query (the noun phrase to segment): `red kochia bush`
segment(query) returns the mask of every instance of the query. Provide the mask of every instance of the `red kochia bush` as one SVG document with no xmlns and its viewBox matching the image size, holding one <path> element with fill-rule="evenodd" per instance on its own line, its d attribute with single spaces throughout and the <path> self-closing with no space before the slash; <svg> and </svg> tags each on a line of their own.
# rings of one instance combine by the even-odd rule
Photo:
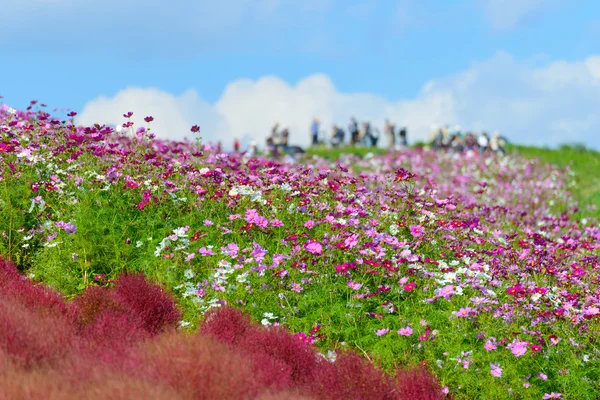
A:
<svg viewBox="0 0 600 400">
<path fill-rule="evenodd" d="M 235 345 L 251 330 L 257 329 L 251 323 L 249 316 L 245 315 L 241 310 L 231 307 L 225 307 L 210 310 L 206 315 L 203 322 L 199 328 L 201 334 L 213 336 L 223 343 L 230 345 Z"/>
<path fill-rule="evenodd" d="M 177 390 L 184 398 L 195 399 L 242 399 L 255 397 L 263 387 L 257 386 L 254 379 L 252 366 L 242 355 L 232 351 L 226 345 L 206 336 L 178 334 L 174 333 L 160 336 L 153 340 L 145 343 L 142 347 L 144 365 L 151 380 L 163 383 Z"/>
<path fill-rule="evenodd" d="M 417 367 L 412 369 L 398 370 L 396 374 L 396 383 L 400 394 L 399 399 L 404 400 L 420 399 L 425 400 L 439 400 L 444 399 L 439 383 L 435 376 L 430 373 L 423 367 Z"/>
<path fill-rule="evenodd" d="M 240 310 L 230 307 L 225 307 L 209 311 L 198 331 L 202 334 L 213 336 L 222 343 L 226 344 L 231 348 L 243 353 L 253 364 L 255 380 L 259 385 L 279 390 L 285 388 L 298 387 L 310 380 L 317 365 L 316 353 L 314 349 L 285 331 L 278 329 L 261 330 L 257 325 L 251 324 L 249 317 Z"/>
<path fill-rule="evenodd" d="M 136 274 L 119 277 L 114 288 L 91 287 L 86 290 L 71 303 L 65 303 L 60 295 L 23 277 L 12 265 L 0 261 L 0 399 L 53 398 L 70 399 L 83 398 L 214 399 L 277 399 L 300 400 L 311 398 L 322 399 L 416 399 L 435 400 L 443 398 L 435 378 L 422 369 L 398 371 L 393 378 L 354 353 L 341 354 L 333 364 L 317 356 L 315 348 L 280 328 L 262 328 L 237 309 L 226 307 L 209 312 L 196 335 L 175 332 L 174 328 L 180 316 L 174 300 L 164 290 Z"/>
<path fill-rule="evenodd" d="M 371 364 L 361 357 L 354 353 L 347 352 L 339 355 L 334 363 L 328 363 L 324 362 L 319 369 L 314 380 L 309 386 L 309 390 L 312 395 L 322 399 L 349 399 L 353 400 L 368 399 L 399 399 L 398 393 L 395 393 L 393 384 L 389 378 L 381 370 L 377 369 Z"/>
<path fill-rule="evenodd" d="M 122 275 L 117 281 L 114 290 L 117 297 L 130 313 L 139 317 L 142 328 L 152 335 L 159 333 L 165 329 L 170 328 L 174 328 L 180 319 L 181 315 L 172 296 L 157 285 L 149 283 L 142 274 Z"/>
<path fill-rule="evenodd" d="M 55 362 L 59 360 L 67 354 L 71 347 L 74 337 L 74 330 L 68 319 L 63 315 L 52 310 L 32 309 L 13 299 L 0 297 L 0 351 L 11 357 L 17 364 L 27 367 Z"/>
<path fill-rule="evenodd" d="M 77 312 L 77 326 L 82 337 L 89 341 L 88 345 L 92 345 L 98 348 L 103 356 L 112 357 L 111 352 L 121 352 L 126 347 L 136 341 L 149 337 L 149 333 L 142 328 L 143 324 L 139 316 L 126 307 L 116 295 L 113 290 L 99 287 L 90 287 L 75 300 L 75 305 Z"/>
<path fill-rule="evenodd" d="M 43 285 L 37 285 L 20 273 L 12 264 L 7 261 L 0 259 L 0 296 L 3 298 L 11 298 L 30 308 L 41 309 L 47 311 L 51 309 L 66 315 L 71 311 L 60 294 Z"/>
<path fill-rule="evenodd" d="M 237 348 L 244 353 L 265 355 L 288 366 L 291 374 L 290 378 L 295 385 L 299 387 L 312 380 L 318 362 L 315 349 L 311 346 L 282 329 L 273 328 L 264 330 L 252 330 L 247 333 L 239 343 Z M 261 363 L 254 367 L 260 371 L 260 367 L 267 361 L 263 358 Z M 269 368 L 272 368 L 272 363 L 270 363 Z"/>
</svg>

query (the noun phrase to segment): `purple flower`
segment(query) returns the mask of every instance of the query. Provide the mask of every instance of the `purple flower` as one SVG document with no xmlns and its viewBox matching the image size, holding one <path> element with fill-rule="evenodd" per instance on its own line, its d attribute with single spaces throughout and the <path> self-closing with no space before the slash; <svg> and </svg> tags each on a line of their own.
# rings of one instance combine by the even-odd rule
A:
<svg viewBox="0 0 600 400">
<path fill-rule="evenodd" d="M 384 335 L 388 333 L 390 329 L 388 328 L 383 328 L 385 329 L 381 329 L 377 330 L 376 335 L 379 336 L 379 337 Z"/>
<path fill-rule="evenodd" d="M 498 378 L 502 376 L 502 369 L 499 364 L 490 363 L 491 373 L 491 375 Z"/>
</svg>

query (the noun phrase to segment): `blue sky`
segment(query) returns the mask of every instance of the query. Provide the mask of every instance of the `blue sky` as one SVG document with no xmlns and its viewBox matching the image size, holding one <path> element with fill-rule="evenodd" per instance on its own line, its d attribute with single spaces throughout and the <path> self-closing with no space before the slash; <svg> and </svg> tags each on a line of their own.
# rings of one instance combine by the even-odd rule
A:
<svg viewBox="0 0 600 400">
<path fill-rule="evenodd" d="M 600 148 L 600 83 L 600 3 L 588 0 L 420 0 L 319 0 L 230 0 L 226 1 L 180 0 L 5 0 L 0 11 L 0 94 L 9 105 L 23 108 L 33 98 L 55 107 L 68 107 L 80 112 L 81 122 L 119 123 L 123 112 L 158 116 L 155 126 L 157 133 L 166 137 L 183 137 L 188 125 L 199 123 L 206 139 L 229 141 L 232 136 L 249 134 L 261 140 L 276 119 L 289 126 L 298 143 L 308 141 L 307 127 L 313 114 L 326 124 L 345 123 L 351 114 L 380 124 L 386 117 L 408 125 L 414 139 L 424 137 L 431 124 L 459 124 L 466 129 L 498 129 L 517 142 L 554 145 L 566 141 L 584 142 Z"/>
</svg>

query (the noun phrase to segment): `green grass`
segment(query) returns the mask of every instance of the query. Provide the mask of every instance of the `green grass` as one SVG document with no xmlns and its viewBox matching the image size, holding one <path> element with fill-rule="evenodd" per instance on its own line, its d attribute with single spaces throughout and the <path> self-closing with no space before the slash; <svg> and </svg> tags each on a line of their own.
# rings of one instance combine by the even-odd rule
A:
<svg viewBox="0 0 600 400">
<path fill-rule="evenodd" d="M 600 220 L 600 152 L 588 149 L 582 146 L 561 145 L 559 149 L 552 149 L 527 146 L 511 146 L 510 151 L 520 153 L 524 158 L 534 159 L 538 159 L 543 162 L 556 165 L 560 168 L 569 168 L 573 175 L 576 185 L 571 188 L 571 193 L 580 206 L 579 212 L 572 216 L 576 219 L 593 217 Z M 588 209 L 588 206 L 595 206 L 597 209 Z"/>
<path fill-rule="evenodd" d="M 309 147 L 306 151 L 308 155 L 314 155 L 325 158 L 329 160 L 335 160 L 339 159 L 342 155 L 347 154 L 358 155 L 356 156 L 365 157 L 368 153 L 379 154 L 383 154 L 387 152 L 387 149 L 379 148 L 357 147 L 349 146 L 345 146 L 337 148 L 328 148 L 324 146 L 318 146 L 314 147 Z"/>
</svg>

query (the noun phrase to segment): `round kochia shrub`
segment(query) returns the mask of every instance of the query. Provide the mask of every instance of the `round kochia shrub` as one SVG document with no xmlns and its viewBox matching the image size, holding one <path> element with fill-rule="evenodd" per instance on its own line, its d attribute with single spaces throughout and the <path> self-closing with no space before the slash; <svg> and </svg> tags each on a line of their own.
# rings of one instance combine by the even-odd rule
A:
<svg viewBox="0 0 600 400">
<path fill-rule="evenodd" d="M 238 309 L 227 307 L 210 310 L 196 335 L 175 330 L 180 315 L 173 298 L 160 287 L 149 282 L 141 275 L 125 275 L 118 278 L 113 287 L 90 287 L 71 302 L 67 302 L 58 294 L 25 278 L 8 263 L 0 261 L 0 398 L 27 398 L 33 396 L 56 398 L 111 398 L 124 399 L 141 397 L 153 399 L 340 399 L 438 399 L 443 397 L 436 379 L 425 370 L 398 371 L 395 376 L 387 374 L 355 353 L 342 353 L 333 364 L 319 355 L 314 347 L 280 327 L 262 327 L 254 323 Z"/>
</svg>

